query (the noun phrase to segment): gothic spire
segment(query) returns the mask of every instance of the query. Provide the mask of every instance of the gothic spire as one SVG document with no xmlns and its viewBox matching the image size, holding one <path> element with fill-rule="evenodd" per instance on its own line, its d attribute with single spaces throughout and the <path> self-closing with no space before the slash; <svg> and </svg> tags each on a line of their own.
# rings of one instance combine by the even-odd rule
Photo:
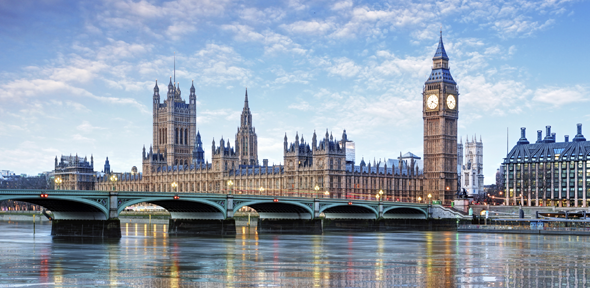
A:
<svg viewBox="0 0 590 288">
<path fill-rule="evenodd" d="M 245 109 L 249 108 L 248 101 L 248 97 L 247 88 L 246 86 L 245 94 L 245 98 L 244 107 Z"/>
<path fill-rule="evenodd" d="M 442 29 L 441 27 L 440 34 L 439 44 L 433 59 L 433 60 L 438 59 L 440 59 L 449 60 L 444 47 L 442 36 Z"/>
</svg>

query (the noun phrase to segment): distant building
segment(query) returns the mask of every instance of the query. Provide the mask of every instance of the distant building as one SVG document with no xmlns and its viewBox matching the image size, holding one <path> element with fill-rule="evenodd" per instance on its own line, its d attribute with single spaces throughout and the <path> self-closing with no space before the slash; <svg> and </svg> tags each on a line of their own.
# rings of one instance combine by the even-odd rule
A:
<svg viewBox="0 0 590 288">
<path fill-rule="evenodd" d="M 78 155 L 72 156 L 64 156 L 62 155 L 59 162 L 57 156 L 55 159 L 55 170 L 53 171 L 56 182 L 55 183 L 55 189 L 64 190 L 95 190 L 96 174 L 94 171 L 94 164 L 92 155 L 89 163 L 86 157 L 82 159 Z"/>
<path fill-rule="evenodd" d="M 458 168 L 458 173 L 461 190 L 466 192 L 468 196 L 484 195 L 483 155 L 483 143 L 480 136 L 479 142 L 474 135 L 471 141 L 466 140 L 465 145 L 461 142 L 457 144 Z"/>
<path fill-rule="evenodd" d="M 582 134 L 582 124 L 578 124 L 577 133 L 571 142 L 566 134 L 563 142 L 556 142 L 556 134 L 551 132 L 551 126 L 546 126 L 546 134 L 543 139 L 541 130 L 537 130 L 537 142 L 530 144 L 526 137 L 526 128 L 521 128 L 521 136 L 517 143 L 507 155 L 503 162 L 505 173 L 504 181 L 505 197 L 505 203 L 511 205 L 577 207 L 587 207 L 590 199 L 590 162 L 586 161 L 590 159 L 590 144 Z"/>
<path fill-rule="evenodd" d="M 339 143 L 341 147 L 345 146 L 346 150 L 346 163 L 349 164 L 354 164 L 355 162 L 355 142 L 350 140 L 347 140 L 344 144 L 343 141 L 340 141 Z"/>
</svg>

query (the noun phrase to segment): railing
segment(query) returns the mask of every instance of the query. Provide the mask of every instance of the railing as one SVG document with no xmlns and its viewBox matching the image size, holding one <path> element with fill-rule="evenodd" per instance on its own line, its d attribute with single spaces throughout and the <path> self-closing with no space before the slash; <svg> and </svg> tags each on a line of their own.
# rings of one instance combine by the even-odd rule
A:
<svg viewBox="0 0 590 288">
<path fill-rule="evenodd" d="M 458 229 L 473 230 L 529 230 L 536 231 L 540 230 L 549 231 L 570 231 L 586 232 L 590 233 L 590 227 L 541 227 L 540 229 L 537 227 L 531 228 L 531 225 L 488 225 L 466 224 L 458 225 Z"/>
</svg>

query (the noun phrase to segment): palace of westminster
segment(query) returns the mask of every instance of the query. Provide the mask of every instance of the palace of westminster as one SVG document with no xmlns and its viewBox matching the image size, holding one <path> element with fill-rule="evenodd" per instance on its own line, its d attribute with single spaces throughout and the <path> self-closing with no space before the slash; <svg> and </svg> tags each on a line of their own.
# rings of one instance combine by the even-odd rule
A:
<svg viewBox="0 0 590 288">
<path fill-rule="evenodd" d="M 107 157 L 103 173 L 97 173 L 92 177 L 93 164 L 76 156 L 62 156 L 59 164 L 56 157 L 55 177 L 60 179 L 61 189 L 85 189 L 146 192 L 169 191 L 183 193 L 206 193 L 268 195 L 319 198 L 323 197 L 413 202 L 439 201 L 446 204 L 453 200 L 458 189 L 457 152 L 458 88 L 450 73 L 447 56 L 441 35 L 437 50 L 433 58 L 432 71 L 423 87 L 424 160 L 411 153 L 383 162 L 365 163 L 364 159 L 357 165 L 349 156 L 355 147 L 344 130 L 338 140 L 328 131 L 323 135 L 314 132 L 310 142 L 296 135 L 291 143 L 285 134 L 283 149 L 284 161 L 282 165 L 269 165 L 267 160 L 259 161 L 257 136 L 246 92 L 238 130 L 233 144 L 223 139 L 211 144 L 211 163 L 205 161 L 205 152 L 200 134 L 196 129 L 196 96 L 194 84 L 190 88 L 188 102 L 181 97 L 180 87 L 170 79 L 165 99 L 161 101 L 157 81 L 153 91 L 153 144 L 147 149 L 143 148 L 141 173 L 134 167 L 130 173 L 112 173 Z M 87 173 L 75 172 L 83 167 Z"/>
</svg>

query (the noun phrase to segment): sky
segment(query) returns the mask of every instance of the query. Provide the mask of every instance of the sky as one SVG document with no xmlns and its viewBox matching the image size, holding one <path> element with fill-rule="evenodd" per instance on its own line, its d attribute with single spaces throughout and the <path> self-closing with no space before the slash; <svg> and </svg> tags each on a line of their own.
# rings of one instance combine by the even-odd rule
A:
<svg viewBox="0 0 590 288">
<path fill-rule="evenodd" d="M 345 128 L 348 138 L 356 142 L 356 161 L 395 158 L 409 151 L 421 156 L 423 151 L 422 88 L 430 72 L 441 29 L 453 77 L 459 86 L 459 134 L 462 139 L 475 137 L 483 139 L 485 184 L 494 184 L 496 170 L 506 154 L 507 140 L 511 148 L 519 138 L 520 127 L 527 127 L 528 140 L 535 140 L 537 131 L 551 124 L 559 142 L 566 135 L 575 136 L 576 123 L 582 123 L 590 137 L 589 85 L 587 72 L 590 18 L 590 3 L 586 1 L 541 0 L 409 1 L 290 0 L 286 1 L 177 0 L 167 1 L 104 0 L 99 1 L 23 0 L 0 2 L 0 169 L 29 174 L 53 170 L 54 158 L 61 155 L 94 156 L 95 170 L 100 171 L 107 156 L 114 171 L 130 171 L 132 166 L 141 167 L 141 148 L 152 144 L 152 96 L 156 78 L 161 90 L 165 91 L 176 59 L 176 79 L 186 100 L 193 79 L 198 99 L 197 124 L 203 139 L 206 159 L 210 159 L 211 141 L 223 138 L 233 143 L 239 122 L 246 86 L 259 144 L 259 158 L 277 164 L 283 161 L 283 138 L 286 133 L 291 143 L 298 132 L 307 142 L 315 131 L 322 136 L 327 129 L 339 140 Z"/>
</svg>

